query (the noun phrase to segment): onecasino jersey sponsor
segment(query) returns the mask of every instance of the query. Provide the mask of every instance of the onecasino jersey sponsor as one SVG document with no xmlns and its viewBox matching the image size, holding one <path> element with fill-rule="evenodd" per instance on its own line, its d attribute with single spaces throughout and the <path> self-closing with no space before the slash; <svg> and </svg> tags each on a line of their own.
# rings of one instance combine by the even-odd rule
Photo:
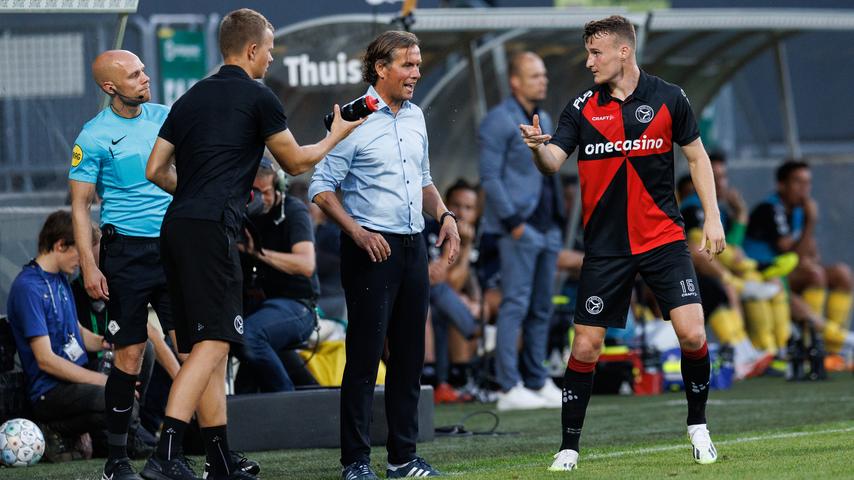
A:
<svg viewBox="0 0 854 480">
<path fill-rule="evenodd" d="M 627 154 L 631 151 L 635 151 L 639 155 L 658 153 L 664 144 L 664 139 L 660 138 L 650 138 L 644 134 L 640 139 L 628 140 L 619 140 L 615 142 L 605 142 L 586 144 L 583 151 L 587 155 L 600 155 L 614 152 Z"/>
</svg>

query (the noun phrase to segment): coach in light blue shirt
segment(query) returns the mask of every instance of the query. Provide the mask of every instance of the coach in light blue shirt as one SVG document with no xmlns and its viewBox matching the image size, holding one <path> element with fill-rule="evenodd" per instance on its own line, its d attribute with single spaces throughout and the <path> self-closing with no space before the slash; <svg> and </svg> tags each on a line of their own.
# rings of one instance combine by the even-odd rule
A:
<svg viewBox="0 0 854 480">
<path fill-rule="evenodd" d="M 424 354 L 424 340 L 429 288 L 426 247 L 419 234 L 424 227 L 422 213 L 430 214 L 442 224 L 437 245 L 448 242 L 452 264 L 460 248 L 455 219 L 445 206 L 430 177 L 427 134 L 422 110 L 410 101 L 420 74 L 421 57 L 417 37 L 409 32 L 389 31 L 380 35 L 368 46 L 363 66 L 363 79 L 371 85 L 366 94 L 379 99 L 379 108 L 364 124 L 338 145 L 318 164 L 309 189 L 310 198 L 342 229 L 341 254 L 341 276 L 347 302 L 349 324 L 346 343 L 346 363 L 341 390 L 341 447 L 342 479 L 377 479 L 370 465 L 370 423 L 374 384 L 386 337 L 390 354 L 385 390 L 389 433 L 387 479 L 411 476 L 434 476 L 439 473 L 415 454 L 418 431 L 417 408 Z M 340 189 L 343 205 L 335 193 Z"/>
<path fill-rule="evenodd" d="M 308 191 L 311 199 L 319 193 L 341 189 L 344 209 L 358 224 L 369 229 L 388 233 L 417 234 L 424 229 L 422 210 L 422 189 L 432 186 L 429 164 L 427 133 L 423 113 L 419 107 L 407 100 L 403 101 L 396 112 L 385 102 L 372 84 L 365 94 L 378 99 L 378 110 L 367 119 L 362 128 L 358 128 L 327 155 L 317 166 Z"/>
</svg>

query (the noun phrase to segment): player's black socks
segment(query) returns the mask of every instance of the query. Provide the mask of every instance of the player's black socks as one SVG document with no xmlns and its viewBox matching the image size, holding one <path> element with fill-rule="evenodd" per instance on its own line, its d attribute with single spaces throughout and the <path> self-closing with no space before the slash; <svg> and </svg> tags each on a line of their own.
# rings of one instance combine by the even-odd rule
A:
<svg viewBox="0 0 854 480">
<path fill-rule="evenodd" d="M 105 405 L 106 411 L 108 458 L 112 459 L 128 457 L 127 444 L 128 431 L 134 404 L 134 394 L 137 375 L 131 375 L 120 370 L 114 365 L 109 374 L 105 387 Z"/>
<path fill-rule="evenodd" d="M 681 369 L 688 405 L 687 425 L 706 424 L 705 410 L 708 398 L 710 375 L 710 361 L 706 342 L 700 349 L 693 351 L 682 350 Z"/>
<path fill-rule="evenodd" d="M 168 416 L 165 416 L 163 424 L 161 434 L 158 444 L 156 453 L 157 457 L 163 460 L 171 460 L 181 454 L 184 436 L 188 423 L 182 421 Z"/>
<path fill-rule="evenodd" d="M 562 441 L 560 450 L 570 449 L 579 452 L 579 442 L 583 424 L 592 389 L 595 366 L 595 362 L 582 362 L 571 356 L 565 373 L 563 387 L 563 399 L 561 415 L 562 431 Z"/>
<path fill-rule="evenodd" d="M 227 440 L 227 425 L 218 426 L 201 428 L 201 433 L 205 444 L 206 458 L 207 462 L 211 467 L 211 475 L 218 476 L 220 475 L 225 476 L 230 474 L 234 468 L 232 462 Z"/>
</svg>

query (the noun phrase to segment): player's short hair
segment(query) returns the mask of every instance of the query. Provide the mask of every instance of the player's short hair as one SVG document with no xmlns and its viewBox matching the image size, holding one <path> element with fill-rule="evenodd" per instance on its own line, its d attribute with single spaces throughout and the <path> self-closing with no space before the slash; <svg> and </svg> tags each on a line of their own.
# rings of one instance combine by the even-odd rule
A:
<svg viewBox="0 0 854 480">
<path fill-rule="evenodd" d="M 533 58 L 541 59 L 541 57 L 535 53 L 531 51 L 521 51 L 513 54 L 510 58 L 508 64 L 508 76 L 510 77 L 519 76 L 521 73 L 522 65 L 526 59 Z"/>
<path fill-rule="evenodd" d="M 419 40 L 416 35 L 405 31 L 386 31 L 375 38 L 369 45 L 363 58 L 362 71 L 362 77 L 365 82 L 371 85 L 376 85 L 379 78 L 375 67 L 376 63 L 381 62 L 384 66 L 392 63 L 394 59 L 394 51 L 400 48 L 406 49 L 419 45 Z"/>
<path fill-rule="evenodd" d="M 65 246 L 74 246 L 74 237 L 72 217 L 69 211 L 63 210 L 57 210 L 49 215 L 45 221 L 38 235 L 38 249 L 39 253 L 50 253 L 57 241 L 62 241 Z"/>
<path fill-rule="evenodd" d="M 790 178 L 792 174 L 798 170 L 803 169 L 809 169 L 809 164 L 803 161 L 791 160 L 787 160 L 777 168 L 776 173 L 776 180 L 781 183 L 786 181 Z"/>
<path fill-rule="evenodd" d="M 614 15 L 603 19 L 588 22 L 584 26 L 583 37 L 585 44 L 592 38 L 601 36 L 607 34 L 615 35 L 628 43 L 634 49 L 636 45 L 636 35 L 634 26 L 627 18 L 618 15 Z"/>
<path fill-rule="evenodd" d="M 714 151 L 710 153 L 709 154 L 709 158 L 712 163 L 718 162 L 724 164 L 727 162 L 726 156 L 723 152 L 719 151 Z"/>
<path fill-rule="evenodd" d="M 240 54 L 242 49 L 249 43 L 260 43 L 266 30 L 273 31 L 273 26 L 263 15 L 256 11 L 248 8 L 242 8 L 231 12 L 222 19 L 219 30 L 219 44 L 221 52 L 224 58 L 234 55 Z"/>
<path fill-rule="evenodd" d="M 454 194 L 458 191 L 467 190 L 477 194 L 477 190 L 476 187 L 464 179 L 459 177 L 446 191 L 445 196 L 445 201 L 448 202 Z"/>
</svg>

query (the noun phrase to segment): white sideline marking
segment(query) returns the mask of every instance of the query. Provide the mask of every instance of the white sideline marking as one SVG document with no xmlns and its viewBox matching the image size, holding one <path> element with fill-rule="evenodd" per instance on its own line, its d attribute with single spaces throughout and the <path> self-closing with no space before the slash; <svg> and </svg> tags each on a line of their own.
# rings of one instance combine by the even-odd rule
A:
<svg viewBox="0 0 854 480">
<path fill-rule="evenodd" d="M 791 432 L 738 438 L 713 442 L 716 446 L 721 445 L 728 445 L 761 441 L 792 438 L 837 433 L 843 433 L 854 432 L 854 427 L 833 429 L 799 432 Z M 631 455 L 654 453 L 685 449 L 690 450 L 690 441 L 685 443 L 677 445 L 669 445 L 596 454 L 584 455 L 578 458 L 583 461 L 610 458 L 616 458 Z M 470 473 L 477 473 L 496 470 L 505 470 L 509 467 L 514 468 L 523 468 L 540 466 L 547 467 L 550 455 L 541 461 L 510 465 L 506 464 L 489 468 L 481 469 L 475 472 L 446 472 L 450 476 L 461 476 Z M 722 452 L 718 448 L 718 455 L 722 457 Z"/>
<path fill-rule="evenodd" d="M 799 432 L 791 432 L 740 438 L 712 442 L 716 445 L 725 445 L 745 443 L 768 440 L 782 439 L 825 434 L 854 432 L 854 426 L 849 428 Z M 628 455 L 662 452 L 683 449 L 687 450 L 690 446 L 690 441 L 684 444 L 662 446 L 596 454 L 592 454 L 581 458 L 593 460 L 593 459 L 621 457 Z"/>
</svg>

